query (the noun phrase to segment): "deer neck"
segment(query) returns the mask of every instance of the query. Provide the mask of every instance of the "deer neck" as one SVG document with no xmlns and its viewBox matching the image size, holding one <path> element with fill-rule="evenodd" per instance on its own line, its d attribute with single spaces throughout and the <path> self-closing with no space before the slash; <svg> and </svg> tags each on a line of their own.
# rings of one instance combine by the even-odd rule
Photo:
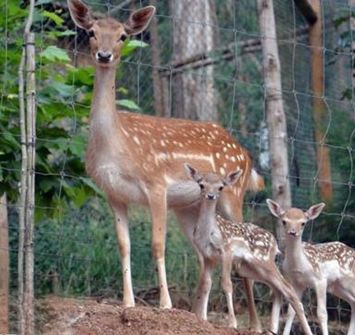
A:
<svg viewBox="0 0 355 335">
<path fill-rule="evenodd" d="M 295 238 L 288 237 L 286 238 L 285 255 L 285 259 L 291 268 L 297 269 L 303 265 L 307 260 L 307 258 L 304 252 L 304 248 L 302 242 L 302 238 L 303 237 L 299 236 Z"/>
<path fill-rule="evenodd" d="M 194 238 L 201 243 L 206 244 L 207 241 L 211 239 L 211 238 L 218 229 L 216 222 L 216 208 L 217 202 L 204 199 L 201 203 L 200 208 L 199 218 L 196 225 L 194 232 Z"/>
<path fill-rule="evenodd" d="M 115 126 L 118 116 L 115 105 L 115 99 L 116 87 L 115 83 L 116 71 L 116 67 L 109 67 L 105 68 L 97 66 L 96 69 L 94 85 L 93 97 L 91 109 L 91 117 L 90 126 L 93 136 L 101 135 L 104 136 L 109 136 L 115 133 Z"/>
</svg>

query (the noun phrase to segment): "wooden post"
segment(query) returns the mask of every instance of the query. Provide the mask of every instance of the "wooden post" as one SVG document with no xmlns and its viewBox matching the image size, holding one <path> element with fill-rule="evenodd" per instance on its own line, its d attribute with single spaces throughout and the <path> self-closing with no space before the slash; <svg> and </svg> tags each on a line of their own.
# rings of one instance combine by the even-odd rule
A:
<svg viewBox="0 0 355 335">
<path fill-rule="evenodd" d="M 0 198 L 0 334 L 8 334 L 9 332 L 9 292 L 9 250 L 8 227 L 8 222 L 7 207 L 6 194 L 3 194 Z"/>
<path fill-rule="evenodd" d="M 26 86 L 26 96 L 27 142 L 28 172 L 27 183 L 28 181 L 25 231 L 25 241 L 24 245 L 25 257 L 25 272 L 24 309 L 26 326 L 25 330 L 25 334 L 32 335 L 34 332 L 34 285 L 33 281 L 34 273 L 33 236 L 35 197 L 35 147 L 36 131 L 35 127 L 36 123 L 36 100 L 35 77 L 35 46 L 34 48 L 35 38 L 34 33 L 29 33 L 25 35 L 26 51 L 26 69 L 27 73 Z"/>
<path fill-rule="evenodd" d="M 35 71 L 35 39 L 34 35 L 31 31 L 34 9 L 34 0 L 30 0 L 29 13 L 24 32 L 24 44 L 23 51 L 19 68 L 19 101 L 21 140 L 22 157 L 21 174 L 20 199 L 19 204 L 19 235 L 18 258 L 18 335 L 32 335 L 34 332 L 34 289 L 33 280 L 34 266 L 33 243 L 34 212 L 35 196 L 35 170 L 36 108 Z"/>
<path fill-rule="evenodd" d="M 326 202 L 330 202 L 333 196 L 330 159 L 329 154 L 329 148 L 325 146 L 325 133 L 324 131 L 327 114 L 327 109 L 324 100 L 324 65 L 322 21 L 321 2 L 320 0 L 310 0 L 312 7 L 318 18 L 310 27 L 309 31 L 309 35 L 311 51 L 311 66 L 312 80 L 313 102 L 313 113 L 315 132 L 315 137 L 317 144 L 316 148 L 318 171 L 318 185 L 321 199 Z"/>
<path fill-rule="evenodd" d="M 278 50 L 276 30 L 273 4 L 273 0 L 258 0 L 258 13 L 262 42 L 265 95 L 266 111 L 266 118 L 268 131 L 271 175 L 272 181 L 272 191 L 273 199 L 279 203 L 284 208 L 289 208 L 291 205 L 291 196 L 289 178 L 288 154 L 287 139 L 287 129 L 282 97 L 281 72 Z M 281 231 L 278 227 L 277 232 L 277 236 L 281 249 L 284 249 L 284 239 Z"/>
</svg>

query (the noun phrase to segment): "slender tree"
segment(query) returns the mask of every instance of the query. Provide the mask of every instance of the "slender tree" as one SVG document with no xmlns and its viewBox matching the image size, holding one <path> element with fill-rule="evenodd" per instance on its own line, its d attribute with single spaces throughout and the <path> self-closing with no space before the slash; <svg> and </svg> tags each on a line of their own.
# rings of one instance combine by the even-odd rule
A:
<svg viewBox="0 0 355 335">
<path fill-rule="evenodd" d="M 286 119 L 283 104 L 282 96 L 281 73 L 281 69 L 278 50 L 275 21 L 273 2 L 272 0 L 258 0 L 258 15 L 261 35 L 263 60 L 265 94 L 266 114 L 269 142 L 271 175 L 272 181 L 272 194 L 275 201 L 281 203 L 283 208 L 289 208 L 291 205 L 291 195 L 289 179 L 288 153 L 287 142 L 287 132 Z M 282 234 L 279 229 L 277 233 L 281 248 L 284 246 Z"/>
</svg>

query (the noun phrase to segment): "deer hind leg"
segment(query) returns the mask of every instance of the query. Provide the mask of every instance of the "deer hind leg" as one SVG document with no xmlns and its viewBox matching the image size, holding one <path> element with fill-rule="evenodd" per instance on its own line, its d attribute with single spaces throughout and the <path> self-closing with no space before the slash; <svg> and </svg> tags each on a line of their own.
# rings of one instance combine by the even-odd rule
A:
<svg viewBox="0 0 355 335">
<path fill-rule="evenodd" d="M 293 287 L 285 280 L 274 263 L 273 266 L 267 269 L 263 278 L 264 282 L 268 284 L 272 289 L 285 297 L 289 303 L 288 316 L 285 328 L 283 333 L 284 335 L 289 334 L 295 314 L 297 314 L 302 327 L 305 334 L 312 335 L 312 333 L 305 316 L 303 306 L 299 297 L 299 294 L 301 294 L 301 290 L 297 293 Z"/>
<path fill-rule="evenodd" d="M 168 291 L 168 287 L 166 275 L 165 258 L 165 253 L 167 210 L 167 206 L 166 193 L 161 189 L 150 193 L 149 202 L 150 209 L 152 222 L 152 252 L 156 263 L 158 275 L 158 281 L 160 292 L 160 308 L 171 308 L 172 306 L 170 296 Z"/>
<path fill-rule="evenodd" d="M 112 209 L 114 214 L 116 231 L 119 251 L 121 258 L 121 262 L 123 278 L 123 303 L 125 307 L 132 307 L 135 305 L 132 284 L 131 273 L 130 250 L 130 244 L 129 229 L 127 215 L 127 206 L 120 204 L 111 204 Z"/>
<path fill-rule="evenodd" d="M 218 209 L 222 216 L 230 220 L 237 221 L 242 221 L 243 217 L 242 212 L 242 202 L 232 193 L 234 192 L 226 190 L 221 194 L 221 198 L 218 204 Z M 256 309 L 253 288 L 253 281 L 244 277 L 243 279 L 247 300 L 248 309 L 249 317 L 249 328 L 257 332 L 261 332 L 261 323 L 258 317 Z"/>
<path fill-rule="evenodd" d="M 342 278 L 336 285 L 333 285 L 332 289 L 332 293 L 349 303 L 351 308 L 351 317 L 349 327 L 347 334 L 348 335 L 354 335 L 355 333 L 355 288 L 354 283 L 355 281 L 353 277 Z"/>
</svg>

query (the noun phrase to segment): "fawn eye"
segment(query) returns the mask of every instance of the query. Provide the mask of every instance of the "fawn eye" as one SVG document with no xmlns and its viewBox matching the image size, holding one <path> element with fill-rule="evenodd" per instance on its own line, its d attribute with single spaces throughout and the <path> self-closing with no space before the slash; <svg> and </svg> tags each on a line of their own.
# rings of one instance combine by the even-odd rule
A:
<svg viewBox="0 0 355 335">
<path fill-rule="evenodd" d="M 224 187 L 222 186 L 220 186 L 218 190 L 221 191 L 222 191 Z"/>
<path fill-rule="evenodd" d="M 123 42 L 126 40 L 128 36 L 126 34 L 122 34 L 118 40 L 118 42 L 122 41 Z"/>
<path fill-rule="evenodd" d="M 303 228 L 305 226 L 306 222 L 302 222 L 301 226 L 302 225 Z"/>
<path fill-rule="evenodd" d="M 282 224 L 285 226 L 286 225 L 286 221 L 284 220 L 282 220 Z"/>
<path fill-rule="evenodd" d="M 89 30 L 87 33 L 90 39 L 91 38 L 97 38 L 95 36 L 95 32 L 93 30 Z"/>
<path fill-rule="evenodd" d="M 199 184 L 201 190 L 205 189 L 204 188 L 204 185 L 203 184 Z"/>
</svg>

